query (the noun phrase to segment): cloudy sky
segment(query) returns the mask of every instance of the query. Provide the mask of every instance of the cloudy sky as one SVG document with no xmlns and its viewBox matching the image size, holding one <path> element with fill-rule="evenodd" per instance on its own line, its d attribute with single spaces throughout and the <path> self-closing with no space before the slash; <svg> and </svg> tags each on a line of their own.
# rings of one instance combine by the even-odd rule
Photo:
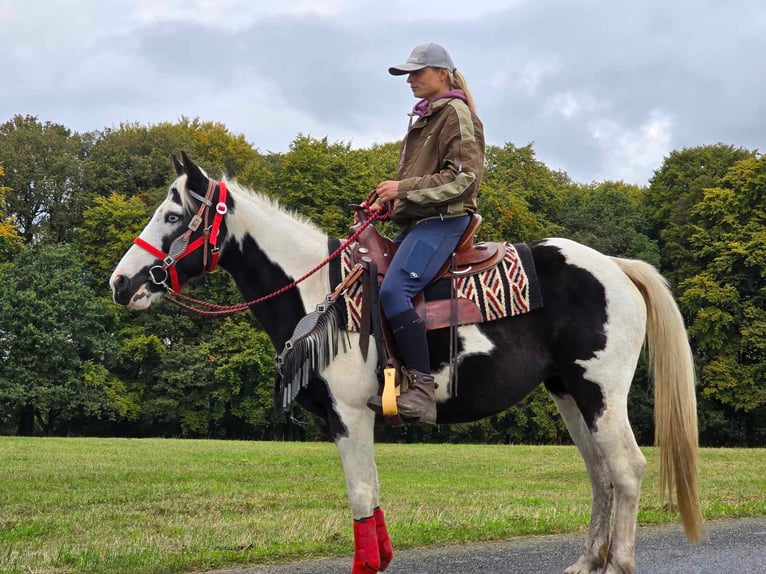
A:
<svg viewBox="0 0 766 574">
<path fill-rule="evenodd" d="M 0 0 L 0 123 L 17 114 L 31 114 L 81 132 L 119 126 L 123 122 L 154 123 L 188 117 L 221 122 L 261 151 L 284 152 L 299 132 L 361 147 L 400 139 L 406 128 L 408 111 L 415 102 L 403 77 L 388 76 L 387 66 L 403 62 L 414 45 L 432 40 L 446 46 L 468 81 L 483 120 L 488 144 L 533 144 L 538 159 L 582 182 L 611 179 L 644 185 L 672 150 L 721 142 L 751 149 L 766 149 L 766 2 L 762 0 L 26 0 Z"/>
</svg>

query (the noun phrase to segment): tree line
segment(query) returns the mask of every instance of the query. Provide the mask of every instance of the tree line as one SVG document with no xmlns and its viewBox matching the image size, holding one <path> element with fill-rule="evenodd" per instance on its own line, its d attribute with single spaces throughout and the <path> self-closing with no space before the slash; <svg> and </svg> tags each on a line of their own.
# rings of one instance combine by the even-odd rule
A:
<svg viewBox="0 0 766 574">
<path fill-rule="evenodd" d="M 284 206 L 306 216 L 334 237 L 345 237 L 350 223 L 348 204 L 360 201 L 378 182 L 396 174 L 398 142 L 359 149 L 298 133 L 286 153 L 262 152 L 221 124 L 188 118 L 153 125 L 129 124 L 80 134 L 58 124 L 19 114 L 0 126 L 0 434 L 155 436 L 314 440 L 324 438 L 324 424 L 298 408 L 289 419 L 274 410 L 274 348 L 248 312 L 224 319 L 200 318 L 166 303 L 141 314 L 113 305 L 107 282 L 113 268 L 164 196 L 174 175 L 169 155 L 184 149 L 215 178 L 226 176 L 275 197 Z M 757 151 L 720 143 L 670 152 L 646 187 L 615 181 L 580 183 L 536 159 L 533 146 L 488 146 L 479 209 L 485 219 L 478 239 L 528 241 L 550 236 L 566 236 L 613 256 L 643 259 L 658 267 L 669 281 L 685 317 L 698 371 L 698 404 L 701 444 L 764 446 L 766 436 L 766 159 Z M 380 427 L 381 440 L 402 441 L 560 443 L 569 438 L 548 396 L 540 388 L 521 403 L 497 415 L 475 423 L 425 429 Z M 653 436 L 651 382 L 647 378 L 643 357 L 630 396 L 630 417 L 640 443 L 651 444 Z M 226 273 L 215 272 L 186 288 L 196 297 L 225 304 L 241 302 Z"/>
</svg>

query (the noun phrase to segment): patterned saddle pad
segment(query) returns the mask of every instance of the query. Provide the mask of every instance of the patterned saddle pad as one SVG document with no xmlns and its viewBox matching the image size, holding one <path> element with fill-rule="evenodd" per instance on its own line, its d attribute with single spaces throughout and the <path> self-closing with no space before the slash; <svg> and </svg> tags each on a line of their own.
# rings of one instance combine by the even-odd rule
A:
<svg viewBox="0 0 766 574">
<path fill-rule="evenodd" d="M 483 322 L 520 315 L 542 307 L 543 303 L 537 278 L 534 261 L 529 247 L 526 243 L 516 244 L 505 243 L 505 256 L 496 266 L 479 273 L 459 277 L 455 279 L 455 287 L 458 298 L 470 301 L 477 307 Z M 346 326 L 348 331 L 359 332 L 362 303 L 362 284 L 358 282 L 351 287 L 345 296 Z M 440 279 L 427 287 L 424 293 L 427 302 L 448 299 L 450 295 L 450 279 Z M 353 266 L 350 248 L 341 253 L 341 277 L 345 278 Z"/>
</svg>

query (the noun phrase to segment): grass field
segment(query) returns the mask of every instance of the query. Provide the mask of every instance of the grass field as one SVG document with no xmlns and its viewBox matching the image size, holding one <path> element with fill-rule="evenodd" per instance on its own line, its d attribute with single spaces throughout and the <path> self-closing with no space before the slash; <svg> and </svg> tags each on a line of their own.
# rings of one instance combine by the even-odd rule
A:
<svg viewBox="0 0 766 574">
<path fill-rule="evenodd" d="M 0 573 L 173 573 L 352 554 L 351 522 L 340 461 L 333 444 L 109 439 L 37 439 L 0 437 Z M 383 503 L 396 549 L 498 539 L 522 535 L 585 531 L 589 517 L 590 492 L 582 461 L 574 447 L 443 445 L 383 445 L 376 448 Z M 707 519 L 766 515 L 766 450 L 706 449 L 701 452 L 703 511 Z M 657 462 L 655 449 L 645 449 L 650 469 L 644 483 L 639 523 L 653 524 L 677 521 L 674 513 L 664 510 L 657 496 Z"/>
</svg>

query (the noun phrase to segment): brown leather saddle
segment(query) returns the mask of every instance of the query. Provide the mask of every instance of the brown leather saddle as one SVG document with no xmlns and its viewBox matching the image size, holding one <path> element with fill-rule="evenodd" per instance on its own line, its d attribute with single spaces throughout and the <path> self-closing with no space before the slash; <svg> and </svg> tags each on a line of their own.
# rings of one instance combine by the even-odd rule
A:
<svg viewBox="0 0 766 574">
<path fill-rule="evenodd" d="M 443 278 L 454 278 L 481 273 L 499 264 L 505 256 L 504 243 L 490 242 L 475 243 L 474 238 L 483 221 L 479 214 L 473 214 L 466 230 L 458 243 L 453 255 L 432 280 L 432 284 Z M 413 301 L 414 307 L 429 330 L 445 328 L 450 326 L 477 323 L 483 320 L 481 312 L 475 303 L 467 299 L 453 297 L 446 299 L 426 302 L 423 291 Z M 362 232 L 352 250 L 352 260 L 354 264 L 361 264 L 366 270 L 374 273 L 377 285 L 379 286 L 399 245 L 382 235 L 371 224 Z M 366 221 L 367 216 L 363 209 L 358 209 L 358 218 L 351 231 L 355 231 Z M 363 317 L 373 311 L 369 304 L 362 312 Z M 372 298 L 365 293 L 364 301 Z"/>
</svg>

